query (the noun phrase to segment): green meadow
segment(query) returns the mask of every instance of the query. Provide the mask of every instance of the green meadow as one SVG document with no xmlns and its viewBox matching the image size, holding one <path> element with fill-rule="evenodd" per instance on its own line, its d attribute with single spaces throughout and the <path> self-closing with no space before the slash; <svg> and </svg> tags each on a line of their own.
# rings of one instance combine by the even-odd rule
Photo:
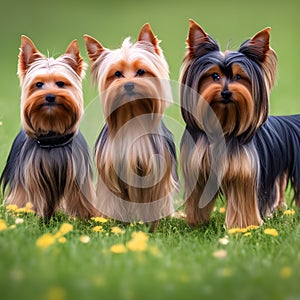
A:
<svg viewBox="0 0 300 300">
<path fill-rule="evenodd" d="M 7 208 L 0 204 L 0 299 L 44 299 L 48 300 L 83 299 L 266 299 L 300 299 L 300 213 L 291 202 L 291 193 L 287 191 L 288 211 L 277 212 L 272 218 L 266 219 L 263 227 L 234 232 L 224 228 L 224 209 L 226 202 L 221 198 L 215 207 L 210 225 L 192 229 L 184 221 L 181 193 L 176 197 L 177 215 L 161 220 L 157 232 L 149 233 L 147 226 L 139 223 L 127 225 L 111 220 L 93 219 L 84 221 L 71 219 L 61 214 L 55 215 L 47 226 L 28 210 L 17 211 L 14 207 Z M 149 22 L 154 32 L 161 41 L 161 45 L 170 67 L 170 75 L 175 87 L 185 50 L 185 42 L 189 26 L 188 19 L 192 18 L 202 26 L 205 31 L 218 41 L 222 49 L 237 49 L 241 43 L 265 27 L 271 27 L 271 45 L 278 55 L 278 73 L 277 82 L 271 94 L 270 113 L 277 115 L 300 113 L 300 96 L 299 81 L 300 51 L 299 20 L 300 2 L 295 0 L 279 1 L 204 1 L 200 0 L 180 1 L 120 1 L 86 0 L 60 1 L 56 0 L 44 2 L 32 0 L 24 1 L 12 0 L 0 6 L 0 34 L 1 38 L 0 73 L 0 169 L 2 173 L 11 144 L 20 127 L 20 89 L 17 74 L 17 61 L 20 43 L 20 36 L 24 34 L 31 38 L 41 52 L 55 57 L 63 53 L 72 39 L 78 39 L 82 55 L 88 63 L 83 38 L 83 34 L 89 34 L 101 42 L 105 48 L 118 48 L 127 35 L 135 40 L 143 24 Z M 82 130 L 92 148 L 103 121 L 96 87 L 92 85 L 88 68 L 86 78 L 83 83 L 86 113 L 82 123 Z M 177 92 L 174 87 L 174 105 L 168 108 L 165 119 L 174 134 L 177 150 L 183 129 Z"/>
</svg>

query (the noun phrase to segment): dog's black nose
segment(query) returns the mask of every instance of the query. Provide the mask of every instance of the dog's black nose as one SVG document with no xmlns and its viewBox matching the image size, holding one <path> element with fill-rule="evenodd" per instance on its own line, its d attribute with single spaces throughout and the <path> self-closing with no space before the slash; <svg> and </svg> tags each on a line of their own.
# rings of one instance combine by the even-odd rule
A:
<svg viewBox="0 0 300 300">
<path fill-rule="evenodd" d="M 55 95 L 51 94 L 47 94 L 45 98 L 47 102 L 51 103 L 55 102 L 55 97 L 56 99 Z"/>
<path fill-rule="evenodd" d="M 224 90 L 221 92 L 221 96 L 222 96 L 224 100 L 229 100 L 232 95 L 232 92 L 228 90 Z"/>
<path fill-rule="evenodd" d="M 134 83 L 130 82 L 129 82 L 125 84 L 124 87 L 127 92 L 132 92 L 134 88 Z"/>
</svg>

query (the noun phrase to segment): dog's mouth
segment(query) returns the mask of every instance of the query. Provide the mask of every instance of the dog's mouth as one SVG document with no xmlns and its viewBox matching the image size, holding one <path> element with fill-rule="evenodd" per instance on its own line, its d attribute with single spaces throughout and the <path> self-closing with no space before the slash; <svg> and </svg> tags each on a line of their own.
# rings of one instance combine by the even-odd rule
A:
<svg viewBox="0 0 300 300">
<path fill-rule="evenodd" d="M 210 102 L 210 106 L 228 106 L 236 103 L 235 102 L 233 99 L 223 98 L 222 98 L 220 99 L 213 100 Z"/>
</svg>

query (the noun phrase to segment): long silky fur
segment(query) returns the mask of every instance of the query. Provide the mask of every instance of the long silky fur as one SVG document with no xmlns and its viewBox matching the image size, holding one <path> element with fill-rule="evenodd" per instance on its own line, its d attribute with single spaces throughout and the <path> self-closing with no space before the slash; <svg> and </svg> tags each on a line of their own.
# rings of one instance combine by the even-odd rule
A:
<svg viewBox="0 0 300 300">
<path fill-rule="evenodd" d="M 300 206 L 300 161 L 299 157 L 300 141 L 300 115 L 292 115 L 290 116 L 270 116 L 260 129 L 257 132 L 253 139 L 259 157 L 260 169 L 260 175 L 258 191 L 260 214 L 264 216 L 269 213 L 272 213 L 278 201 L 284 203 L 284 195 L 280 195 L 280 189 L 284 191 L 289 180 L 294 191 L 294 199 L 297 206 Z M 276 184 L 279 181 L 279 191 Z"/>
<path fill-rule="evenodd" d="M 186 123 L 186 128 L 181 141 L 181 164 L 185 185 L 185 192 L 187 215 L 188 222 L 192 225 L 209 222 L 210 213 L 217 196 L 222 193 L 227 202 L 225 223 L 227 227 L 246 227 L 250 225 L 260 225 L 265 217 L 273 212 L 276 207 L 285 206 L 284 192 L 289 181 L 294 190 L 295 203 L 299 206 L 300 186 L 300 163 L 297 153 L 300 145 L 300 116 L 268 117 L 269 107 L 269 93 L 275 82 L 277 59 L 276 54 L 269 46 L 270 28 L 266 28 L 242 44 L 238 51 L 231 51 L 221 52 L 217 43 L 202 30 L 195 22 L 191 20 L 188 41 L 188 50 L 183 62 L 180 78 L 182 84 L 181 89 L 181 104 L 182 116 Z M 214 93 L 221 93 L 222 89 L 232 91 L 236 89 L 245 98 L 233 98 L 237 103 L 234 107 L 234 121 L 228 112 L 229 108 L 218 108 L 225 117 L 225 127 L 223 137 L 226 147 L 226 152 L 217 154 L 221 157 L 218 167 L 211 173 L 212 163 L 219 158 L 214 156 L 216 152 L 211 151 L 215 140 L 208 140 L 216 127 L 214 122 L 208 122 L 211 111 L 207 110 L 210 102 L 219 99 Z M 233 79 L 233 66 L 238 66 L 247 77 L 247 84 L 240 86 Z M 208 181 L 209 177 L 213 177 L 215 191 L 205 203 L 200 201 Z M 219 70 L 223 79 L 217 84 L 210 81 L 205 81 L 210 75 L 211 70 Z M 213 95 L 207 102 L 203 95 L 210 96 L 209 92 Z M 207 90 L 213 85 L 212 90 Z"/>
<path fill-rule="evenodd" d="M 175 191 L 178 187 L 177 164 L 176 153 L 172 135 L 162 121 L 156 131 L 143 136 L 138 136 L 135 140 L 134 130 L 127 132 L 116 140 L 108 134 L 108 128 L 106 124 L 100 134 L 95 146 L 96 165 L 99 173 L 96 194 L 101 196 L 101 203 L 100 200 L 97 207 L 101 213 L 116 219 L 124 221 L 142 220 L 145 222 L 156 220 L 171 214 L 174 210 L 173 205 L 173 196 Z M 165 160 L 162 164 L 155 160 L 155 155 Z M 146 183 L 145 176 L 150 176 L 150 181 L 148 186 Z M 132 184 L 129 180 L 133 180 Z"/>
<path fill-rule="evenodd" d="M 93 191 L 92 182 L 92 171 L 90 157 L 87 143 L 80 132 L 74 136 L 72 142 L 62 147 L 50 148 L 41 148 L 34 139 L 29 138 L 23 130 L 21 130 L 14 141 L 4 170 L 2 174 L 0 182 L 3 189 L 3 194 L 8 189 L 8 194 L 5 201 L 11 204 L 15 204 L 19 207 L 24 207 L 27 202 L 31 202 L 35 211 L 38 215 L 49 219 L 57 210 L 61 210 L 72 216 L 88 218 L 94 215 L 96 211 L 92 204 L 89 201 L 95 197 L 90 193 Z"/>
<path fill-rule="evenodd" d="M 99 201 L 97 208 L 104 215 L 123 221 L 137 221 L 152 222 L 171 214 L 174 210 L 173 205 L 173 195 L 178 188 L 177 165 L 175 146 L 171 134 L 163 122 L 162 117 L 165 107 L 172 101 L 172 97 L 169 81 L 169 69 L 157 39 L 153 34 L 149 25 L 145 24 L 141 31 L 137 42 L 131 43 L 129 38 L 125 39 L 120 49 L 112 50 L 104 48 L 93 38 L 86 36 L 86 43 L 89 56 L 92 62 L 91 69 L 91 76 L 97 84 L 106 121 L 95 146 L 95 160 L 99 175 L 96 190 Z M 114 72 L 124 66 L 145 69 L 145 76 L 141 78 L 137 76 L 129 77 L 124 76 L 116 82 L 112 79 Z M 135 87 L 136 98 L 127 95 L 124 89 L 125 82 L 131 82 Z"/>
</svg>

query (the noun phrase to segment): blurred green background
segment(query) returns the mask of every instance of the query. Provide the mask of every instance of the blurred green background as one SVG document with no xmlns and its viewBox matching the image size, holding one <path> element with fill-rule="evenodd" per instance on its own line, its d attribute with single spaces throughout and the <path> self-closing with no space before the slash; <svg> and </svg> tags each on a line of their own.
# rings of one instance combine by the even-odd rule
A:
<svg viewBox="0 0 300 300">
<path fill-rule="evenodd" d="M 0 60 L 1 71 L 0 116 L 0 169 L 2 170 L 12 141 L 20 127 L 19 109 L 20 95 L 19 81 L 16 75 L 18 54 L 21 34 L 25 34 L 31 38 L 42 53 L 56 56 L 64 52 L 70 41 L 76 38 L 79 42 L 83 57 L 87 60 L 83 38 L 83 34 L 89 34 L 96 38 L 107 48 L 118 48 L 125 37 L 132 36 L 135 40 L 141 27 L 145 22 L 149 22 L 159 39 L 170 67 L 171 79 L 177 80 L 182 59 L 185 52 L 185 42 L 188 30 L 188 19 L 192 18 L 200 24 L 204 29 L 208 33 L 220 43 L 222 49 L 237 49 L 242 42 L 263 28 L 268 26 L 272 27 L 271 38 L 271 44 L 278 54 L 278 82 L 271 95 L 271 114 L 285 114 L 300 113 L 299 67 L 300 63 L 300 37 L 299 33 L 300 23 L 300 2 L 296 0 L 276 1 L 265 0 L 239 1 L 222 1 L 180 0 L 174 1 L 153 0 L 149 1 L 107 0 L 81 0 L 65 1 L 61 0 L 43 1 L 32 0 L 22 1 L 12 0 L 7 2 L 2 2 L 0 12 L 1 53 Z M 97 89 L 92 87 L 88 75 L 84 83 L 85 103 L 86 107 L 97 95 Z M 171 108 L 171 113 L 180 121 L 179 106 Z"/>
</svg>

